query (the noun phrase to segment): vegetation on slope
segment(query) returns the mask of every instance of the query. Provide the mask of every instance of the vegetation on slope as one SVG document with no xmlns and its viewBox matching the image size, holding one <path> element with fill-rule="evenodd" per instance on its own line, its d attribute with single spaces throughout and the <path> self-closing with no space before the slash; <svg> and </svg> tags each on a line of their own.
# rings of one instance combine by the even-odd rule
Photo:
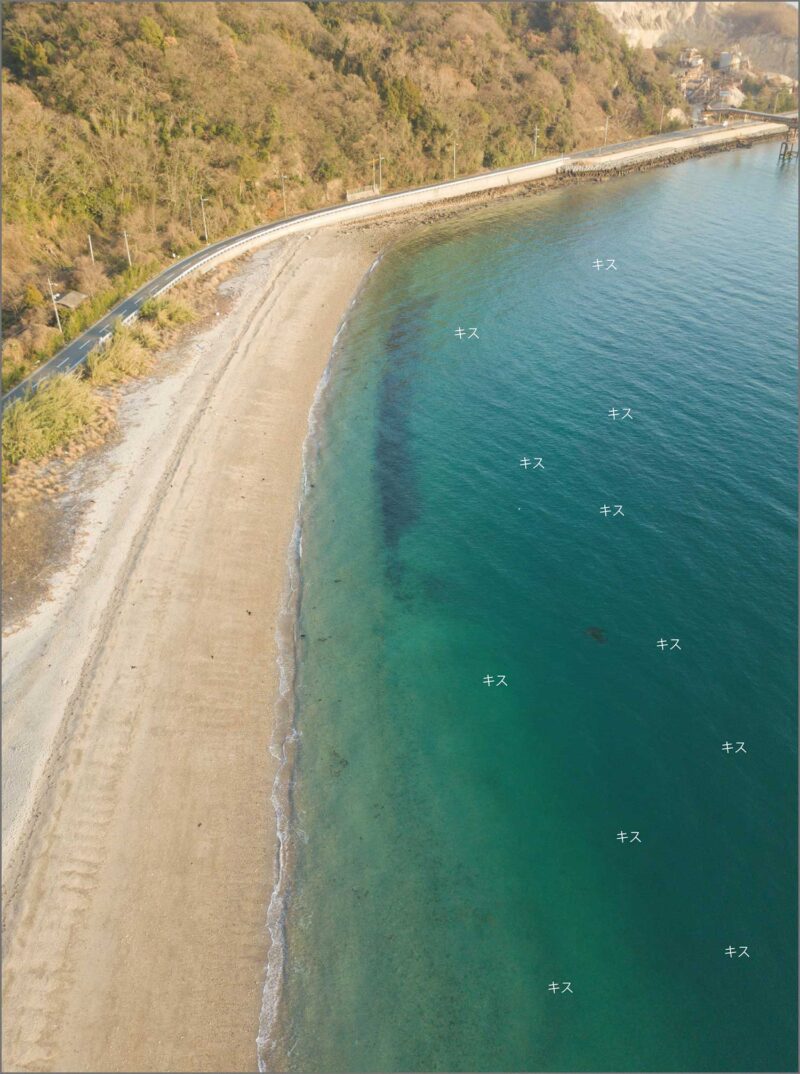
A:
<svg viewBox="0 0 800 1074">
<path fill-rule="evenodd" d="M 777 113 L 793 111 L 797 110 L 797 96 L 790 86 L 776 87 L 764 78 L 751 75 L 743 79 L 741 88 L 746 97 L 740 107 L 760 111 Z"/>
<path fill-rule="evenodd" d="M 65 338 L 71 338 L 157 267 L 196 248 L 203 240 L 202 198 L 211 239 L 282 215 L 282 179 L 290 214 L 342 199 L 345 190 L 371 185 L 374 159 L 381 153 L 384 187 L 397 188 L 450 177 L 453 140 L 461 174 L 530 160 L 535 135 L 540 156 L 599 143 L 608 116 L 610 141 L 657 131 L 662 107 L 681 104 L 665 66 L 650 53 L 628 47 L 592 5 L 551 3 L 35 3 L 6 5 L 3 30 L 4 329 L 4 381 L 7 388 L 61 345 L 47 295 L 49 275 L 57 291 L 73 287 L 92 299 L 65 318 Z M 126 230 L 135 266 L 129 270 L 122 233 Z M 89 257 L 89 233 L 97 261 Z"/>
<path fill-rule="evenodd" d="M 762 1 L 758 2 L 738 2 L 725 10 L 724 17 L 731 23 L 739 37 L 775 34 L 793 40 L 797 38 L 797 10 L 785 3 L 766 3 Z"/>
<path fill-rule="evenodd" d="M 10 405 L 3 417 L 3 471 L 5 475 L 7 465 L 14 465 L 25 459 L 36 461 L 50 454 L 59 445 L 68 441 L 93 419 L 97 409 L 97 401 L 90 384 L 74 373 L 52 377 L 29 399 Z"/>
<path fill-rule="evenodd" d="M 35 462 L 46 458 L 69 444 L 98 421 L 104 423 L 109 415 L 98 390 L 146 374 L 153 366 L 154 352 L 173 340 L 179 328 L 194 320 L 195 314 L 191 308 L 175 298 L 164 297 L 144 304 L 141 321 L 132 327 L 125 327 L 118 321 L 109 343 L 90 352 L 86 365 L 79 370 L 50 378 L 30 397 L 11 404 L 4 412 L 2 422 L 2 480 L 22 461 Z"/>
</svg>

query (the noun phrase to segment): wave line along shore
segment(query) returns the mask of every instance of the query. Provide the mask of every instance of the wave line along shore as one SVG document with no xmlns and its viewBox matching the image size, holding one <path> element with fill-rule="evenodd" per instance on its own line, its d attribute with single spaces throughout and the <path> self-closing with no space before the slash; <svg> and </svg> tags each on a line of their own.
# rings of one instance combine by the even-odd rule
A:
<svg viewBox="0 0 800 1074">
<path fill-rule="evenodd" d="M 274 702 L 280 690 L 276 629 L 286 591 L 286 557 L 296 522 L 309 414 L 344 312 L 376 253 L 380 224 L 354 225 L 291 238 L 254 255 L 241 274 L 236 308 L 194 344 L 179 374 L 143 385 L 130 397 L 123 442 L 108 449 L 108 473 L 97 491 L 72 568 L 55 583 L 53 598 L 5 642 L 5 930 L 6 1065 L 11 1069 L 252 1070 L 270 938 L 264 926 L 278 847 L 268 803 L 280 760 L 271 752 Z"/>
</svg>

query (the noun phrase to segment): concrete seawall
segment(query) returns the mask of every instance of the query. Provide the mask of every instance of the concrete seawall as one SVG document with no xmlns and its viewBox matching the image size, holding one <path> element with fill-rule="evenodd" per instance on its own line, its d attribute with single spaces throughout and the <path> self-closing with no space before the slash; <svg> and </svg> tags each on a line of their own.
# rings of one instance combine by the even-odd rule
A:
<svg viewBox="0 0 800 1074">
<path fill-rule="evenodd" d="M 784 124 L 763 122 L 723 128 L 689 137 L 685 135 L 666 141 L 662 140 L 648 145 L 638 144 L 630 148 L 616 148 L 605 154 L 598 154 L 596 150 L 586 157 L 576 153 L 516 167 L 382 196 L 373 200 L 335 207 L 275 226 L 267 233 L 243 240 L 233 248 L 221 252 L 208 261 L 208 267 L 274 240 L 293 234 L 307 232 L 326 225 L 365 219 L 511 186 L 524 184 L 566 173 L 574 167 L 576 171 L 597 170 L 650 160 L 666 159 L 709 147 L 770 137 L 786 132 Z"/>
<path fill-rule="evenodd" d="M 571 154 L 569 163 L 562 170 L 578 172 L 585 171 L 600 171 L 643 162 L 666 159 L 698 150 L 744 140 L 755 140 L 785 133 L 786 128 L 783 124 L 765 122 L 749 125 L 724 128 L 700 135 L 695 139 L 678 139 L 649 146 L 615 150 L 614 152 L 583 157 L 579 154 Z"/>
<path fill-rule="evenodd" d="M 599 148 L 389 194 L 318 210 L 285 220 L 262 225 L 240 235 L 211 244 L 167 268 L 118 304 L 2 397 L 2 409 L 27 396 L 50 376 L 69 371 L 83 364 L 94 348 L 103 346 L 110 339 L 116 320 L 128 323 L 136 319 L 143 303 L 166 292 L 192 273 L 209 271 L 213 266 L 285 237 L 315 231 L 323 226 L 367 219 L 557 177 L 619 170 L 649 161 L 654 165 L 717 147 L 776 136 L 785 132 L 786 124 L 758 121 L 722 128 L 677 132 L 673 135 L 659 135 L 616 145 L 607 149 Z"/>
</svg>

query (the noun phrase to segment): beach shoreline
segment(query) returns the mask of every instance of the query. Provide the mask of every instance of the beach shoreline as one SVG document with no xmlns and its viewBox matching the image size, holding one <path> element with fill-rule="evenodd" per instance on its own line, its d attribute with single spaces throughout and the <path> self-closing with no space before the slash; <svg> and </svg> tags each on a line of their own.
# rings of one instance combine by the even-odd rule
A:
<svg viewBox="0 0 800 1074">
<path fill-rule="evenodd" d="M 542 181 L 297 236 L 254 253 L 234 280 L 240 289 L 233 309 L 198 340 L 185 344 L 188 358 L 178 374 L 136 388 L 126 409 L 125 426 L 69 569 L 55 582 L 53 598 L 6 640 L 5 861 L 5 1066 L 22 1070 L 255 1070 L 265 1030 L 264 975 L 269 972 L 275 891 L 280 905 L 280 839 L 268 803 L 291 770 L 291 722 L 275 708 L 292 684 L 280 681 L 278 632 L 291 630 L 291 568 L 302 496 L 303 454 L 337 334 L 369 268 L 394 237 L 423 222 L 581 181 L 606 181 L 595 176 Z"/>
<path fill-rule="evenodd" d="M 330 231 L 257 254 L 249 261 L 236 310 L 215 326 L 179 377 L 144 386 L 116 454 L 92 540 L 79 548 L 77 569 L 32 620 L 6 641 L 6 804 L 5 937 L 5 1068 L 25 1070 L 253 1070 L 269 935 L 264 927 L 278 849 L 269 800 L 278 765 L 273 753 L 273 705 L 279 689 L 275 626 L 285 599 L 286 557 L 295 526 L 308 415 L 344 312 L 377 253 L 373 237 Z"/>
<path fill-rule="evenodd" d="M 287 900 L 293 874 L 294 860 L 292 789 L 299 735 L 296 729 L 297 707 L 296 689 L 299 666 L 299 613 L 302 590 L 302 559 L 305 498 L 308 492 L 311 470 L 310 458 L 318 446 L 319 412 L 337 357 L 339 340 L 370 276 L 384 256 L 385 250 L 373 250 L 377 255 L 362 278 L 342 317 L 308 412 L 306 433 L 302 446 L 302 472 L 293 533 L 287 553 L 286 576 L 284 595 L 275 630 L 276 658 L 279 672 L 278 693 L 275 701 L 271 751 L 277 765 L 271 795 L 276 827 L 276 848 L 273 884 L 266 915 L 269 945 L 264 975 L 256 1048 L 259 1072 L 287 1069 L 278 1031 L 282 1010 L 282 983 L 286 967 L 286 922 Z"/>
</svg>

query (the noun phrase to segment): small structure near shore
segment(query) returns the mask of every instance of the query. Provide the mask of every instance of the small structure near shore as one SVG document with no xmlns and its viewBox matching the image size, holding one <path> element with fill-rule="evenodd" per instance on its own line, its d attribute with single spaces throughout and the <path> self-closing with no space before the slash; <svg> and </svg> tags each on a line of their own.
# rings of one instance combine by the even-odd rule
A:
<svg viewBox="0 0 800 1074">
<path fill-rule="evenodd" d="M 350 202 L 361 200 L 378 195 L 380 191 L 377 186 L 371 186 L 355 190 L 347 190 L 345 193 L 345 201 Z"/>
<path fill-rule="evenodd" d="M 86 294 L 73 290 L 60 295 L 56 296 L 55 301 L 58 305 L 71 310 L 77 309 L 88 297 Z"/>
</svg>

